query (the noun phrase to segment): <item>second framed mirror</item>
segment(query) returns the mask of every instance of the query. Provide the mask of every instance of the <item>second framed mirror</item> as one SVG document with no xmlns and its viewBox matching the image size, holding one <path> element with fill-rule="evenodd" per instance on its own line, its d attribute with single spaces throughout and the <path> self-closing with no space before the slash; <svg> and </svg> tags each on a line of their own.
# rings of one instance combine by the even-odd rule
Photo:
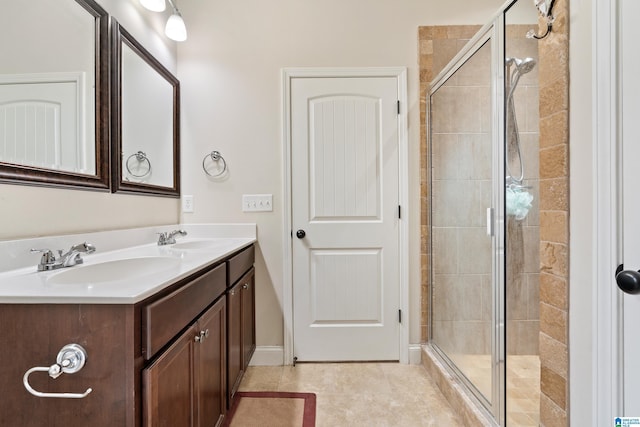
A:
<svg viewBox="0 0 640 427">
<path fill-rule="evenodd" d="M 112 185 L 113 191 L 173 197 L 179 197 L 180 191 L 179 155 L 180 151 L 180 107 L 179 103 L 180 91 L 179 81 L 114 19 L 112 30 L 112 88 L 113 92 L 112 107 Z"/>
</svg>

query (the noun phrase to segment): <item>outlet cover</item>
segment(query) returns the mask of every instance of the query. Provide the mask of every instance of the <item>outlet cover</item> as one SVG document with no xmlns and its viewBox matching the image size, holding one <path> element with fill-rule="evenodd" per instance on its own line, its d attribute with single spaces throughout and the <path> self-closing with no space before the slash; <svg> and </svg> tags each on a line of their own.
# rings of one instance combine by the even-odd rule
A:
<svg viewBox="0 0 640 427">
<path fill-rule="evenodd" d="M 185 195 L 183 196 L 182 197 L 182 211 L 185 213 L 193 213 L 194 211 L 194 203 L 193 196 L 191 195 Z"/>
</svg>

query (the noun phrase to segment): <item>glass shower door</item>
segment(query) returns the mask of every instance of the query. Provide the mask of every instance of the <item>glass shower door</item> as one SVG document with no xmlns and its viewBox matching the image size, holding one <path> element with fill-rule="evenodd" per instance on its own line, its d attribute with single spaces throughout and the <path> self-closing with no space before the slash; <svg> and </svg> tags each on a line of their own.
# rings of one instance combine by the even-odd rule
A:
<svg viewBox="0 0 640 427">
<path fill-rule="evenodd" d="M 492 41 L 488 36 L 479 41 L 474 49 L 459 61 L 459 65 L 435 84 L 430 96 L 431 198 L 432 263 L 431 292 L 431 343 L 467 384 L 477 397 L 489 408 L 493 407 L 495 380 L 494 362 L 495 334 L 495 237 L 492 231 L 494 206 L 494 145 L 493 124 Z"/>
</svg>

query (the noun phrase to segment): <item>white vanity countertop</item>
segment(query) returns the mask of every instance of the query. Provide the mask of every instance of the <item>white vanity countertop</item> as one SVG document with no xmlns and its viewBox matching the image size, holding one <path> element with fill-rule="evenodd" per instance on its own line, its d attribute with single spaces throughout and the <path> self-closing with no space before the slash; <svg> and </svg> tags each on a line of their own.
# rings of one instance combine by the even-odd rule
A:
<svg viewBox="0 0 640 427">
<path fill-rule="evenodd" d="M 133 304 L 143 300 L 175 282 L 189 276 L 204 267 L 215 263 L 235 252 L 256 242 L 255 224 L 228 225 L 210 224 L 189 225 L 185 224 L 68 236 L 0 242 L 0 254 L 14 250 L 19 254 L 28 253 L 29 266 L 0 270 L 0 303 L 40 304 L 49 303 Z M 58 249 L 80 243 L 84 241 L 94 244 L 98 250 L 90 255 L 82 254 L 83 264 L 39 273 L 36 268 L 41 254 L 30 254 L 27 247 Z M 155 233 L 183 228 L 189 234 L 185 237 L 177 237 L 175 245 L 157 246 Z M 13 267 L 25 261 L 14 260 Z M 101 251 L 101 247 L 109 247 L 108 251 Z M 135 244 L 150 241 L 154 243 Z M 123 263 L 119 260 L 132 260 Z"/>
</svg>

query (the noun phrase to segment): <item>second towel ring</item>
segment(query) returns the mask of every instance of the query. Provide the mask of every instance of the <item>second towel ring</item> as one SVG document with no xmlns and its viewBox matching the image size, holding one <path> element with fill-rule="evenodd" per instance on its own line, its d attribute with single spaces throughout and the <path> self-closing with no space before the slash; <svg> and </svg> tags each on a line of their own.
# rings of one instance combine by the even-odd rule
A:
<svg viewBox="0 0 640 427">
<path fill-rule="evenodd" d="M 224 174 L 227 169 L 227 165 L 225 160 L 222 156 L 220 152 L 215 150 L 203 157 L 202 166 L 204 171 L 208 176 L 213 177 L 218 177 Z M 208 158 L 209 158 L 214 162 L 222 162 L 222 168 L 219 172 L 215 174 L 211 174 L 207 169 L 206 165 L 205 165 Z"/>
<path fill-rule="evenodd" d="M 139 151 L 133 154 L 128 157 L 125 163 L 126 168 L 129 174 L 134 177 L 139 178 L 145 177 L 151 173 L 151 165 L 150 161 L 147 156 L 143 151 Z M 132 172 L 129 164 L 130 160 L 135 157 L 139 164 L 146 161 L 148 167 L 145 173 L 140 174 L 136 174 Z"/>
</svg>

